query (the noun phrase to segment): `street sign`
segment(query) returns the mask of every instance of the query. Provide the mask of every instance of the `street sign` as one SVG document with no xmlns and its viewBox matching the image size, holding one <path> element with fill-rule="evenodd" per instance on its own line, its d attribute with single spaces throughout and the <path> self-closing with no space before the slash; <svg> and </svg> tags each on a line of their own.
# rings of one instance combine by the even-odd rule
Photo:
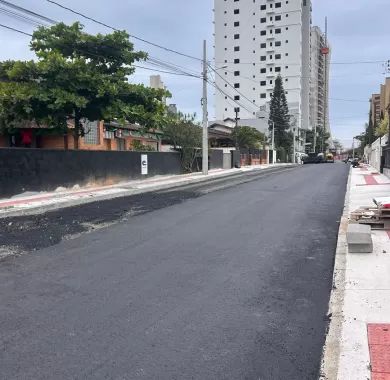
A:
<svg viewBox="0 0 390 380">
<path fill-rule="evenodd" d="M 148 156 L 146 154 L 142 154 L 141 157 L 141 175 L 147 175 L 148 173 Z"/>
</svg>

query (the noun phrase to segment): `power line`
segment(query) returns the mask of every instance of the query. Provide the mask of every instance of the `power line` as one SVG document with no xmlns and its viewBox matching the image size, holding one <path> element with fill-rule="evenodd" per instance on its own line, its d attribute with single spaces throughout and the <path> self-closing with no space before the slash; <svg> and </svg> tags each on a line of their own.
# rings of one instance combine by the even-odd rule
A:
<svg viewBox="0 0 390 380">
<path fill-rule="evenodd" d="M 87 15 L 65 6 L 55 1 L 51 0 L 46 0 L 46 1 L 66 10 L 82 17 L 100 25 L 115 31 L 120 31 L 120 30 L 110 25 L 100 21 Z M 134 35 L 129 33 L 129 36 L 137 40 L 150 45 L 172 53 L 192 59 L 199 61 L 202 61 L 202 59 L 197 57 L 192 56 L 178 51 L 152 42 Z"/>
<path fill-rule="evenodd" d="M 169 74 L 174 75 L 191 77 L 198 78 L 198 79 L 202 77 L 200 76 L 198 76 L 187 73 L 183 73 L 173 72 L 161 70 L 146 67 L 137 65 L 131 65 L 134 67 L 143 69 L 157 72 Z"/>
<path fill-rule="evenodd" d="M 32 37 L 32 34 L 22 31 L 6 25 L 2 24 L 0 24 L 0 28 L 1 27 L 17 32 L 21 34 L 22 34 Z"/>
<path fill-rule="evenodd" d="M 16 12 L 14 12 L 5 8 L 0 7 L 0 13 L 2 13 L 17 20 L 22 21 L 35 26 L 43 26 L 46 25 L 42 23 L 22 14 L 20 14 Z"/>
<path fill-rule="evenodd" d="M 348 102 L 353 102 L 364 103 L 368 103 L 369 101 L 358 100 L 354 99 L 349 99 L 333 98 L 329 98 L 329 100 L 337 101 Z"/>
<path fill-rule="evenodd" d="M 38 18 L 49 23 L 57 23 L 57 21 L 37 13 L 25 8 L 19 6 L 4 0 L 0 0 L 0 3 L 6 5 L 6 6 L 30 15 Z"/>
</svg>

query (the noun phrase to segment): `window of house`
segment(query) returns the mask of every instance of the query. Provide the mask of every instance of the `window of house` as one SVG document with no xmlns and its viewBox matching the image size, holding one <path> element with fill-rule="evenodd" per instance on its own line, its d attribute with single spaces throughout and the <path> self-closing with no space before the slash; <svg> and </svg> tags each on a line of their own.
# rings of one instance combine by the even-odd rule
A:
<svg viewBox="0 0 390 380">
<path fill-rule="evenodd" d="M 235 46 L 234 49 L 234 51 L 240 51 L 240 47 L 239 46 Z"/>
<path fill-rule="evenodd" d="M 85 136 L 84 137 L 84 143 L 87 144 L 96 145 L 100 143 L 99 127 L 99 123 L 97 121 L 93 122 L 86 122 L 84 128 L 86 132 Z"/>
<path fill-rule="evenodd" d="M 281 59 L 281 54 L 276 54 L 275 57 L 275 59 L 278 59 L 276 60 Z"/>
<path fill-rule="evenodd" d="M 261 56 L 260 59 L 262 61 L 266 61 L 266 56 Z"/>
<path fill-rule="evenodd" d="M 281 16 L 280 15 L 276 15 L 278 16 L 275 16 L 275 21 L 280 21 L 281 20 Z"/>
<path fill-rule="evenodd" d="M 260 21 L 262 23 L 266 23 L 266 18 L 261 18 Z"/>
<path fill-rule="evenodd" d="M 275 46 L 282 46 L 282 42 L 280 41 L 276 41 L 275 44 Z"/>
<path fill-rule="evenodd" d="M 288 56 L 290 54 L 286 53 L 285 52 L 285 56 Z"/>
<path fill-rule="evenodd" d="M 239 14 L 239 12 L 240 14 L 239 9 L 234 9 L 234 14 Z"/>
<path fill-rule="evenodd" d="M 235 34 L 234 37 L 235 41 L 236 40 L 240 38 L 240 35 L 239 34 Z"/>
<path fill-rule="evenodd" d="M 276 28 L 278 29 L 275 29 L 275 34 L 280 34 L 281 33 L 281 29 L 280 28 Z"/>
<path fill-rule="evenodd" d="M 236 59 L 238 58 L 234 59 L 234 64 L 239 64 L 240 63 L 240 59 Z"/>
<path fill-rule="evenodd" d="M 240 100 L 240 96 L 239 95 L 235 95 L 234 98 L 234 100 Z"/>
<path fill-rule="evenodd" d="M 234 21 L 234 27 L 239 27 L 240 26 L 240 22 L 236 21 L 235 23 Z"/>
<path fill-rule="evenodd" d="M 261 68 L 260 73 L 266 73 L 266 68 Z"/>
<path fill-rule="evenodd" d="M 285 82 L 288 82 L 288 78 L 287 79 L 286 77 Z"/>
<path fill-rule="evenodd" d="M 281 72 L 281 67 L 275 67 L 275 72 Z"/>
<path fill-rule="evenodd" d="M 240 75 L 240 71 L 234 71 L 234 76 L 239 76 Z"/>
<path fill-rule="evenodd" d="M 240 88 L 240 83 L 235 83 L 234 86 L 234 88 Z"/>
<path fill-rule="evenodd" d="M 263 48 L 261 49 L 266 48 L 266 43 L 261 43 L 260 48 Z"/>
<path fill-rule="evenodd" d="M 272 85 L 273 84 L 273 80 L 270 80 L 270 84 Z"/>
<path fill-rule="evenodd" d="M 260 98 L 264 99 L 265 97 L 266 99 L 266 93 L 261 93 L 260 96 Z"/>
<path fill-rule="evenodd" d="M 266 10 L 266 5 L 261 5 L 260 8 L 260 10 Z"/>
<path fill-rule="evenodd" d="M 277 3 L 275 3 L 275 8 L 281 8 L 281 2 Z"/>
<path fill-rule="evenodd" d="M 266 31 L 264 30 L 263 29 L 260 33 L 261 37 L 262 36 L 266 35 Z"/>
<path fill-rule="evenodd" d="M 262 86 L 266 86 L 266 81 L 260 81 L 260 85 Z"/>
</svg>

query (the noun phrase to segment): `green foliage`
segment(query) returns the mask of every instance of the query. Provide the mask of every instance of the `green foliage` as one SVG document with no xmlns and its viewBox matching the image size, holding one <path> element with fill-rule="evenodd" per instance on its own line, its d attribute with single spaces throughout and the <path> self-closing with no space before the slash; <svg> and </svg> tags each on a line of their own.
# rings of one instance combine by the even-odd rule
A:
<svg viewBox="0 0 390 380">
<path fill-rule="evenodd" d="M 276 79 L 274 89 L 272 96 L 270 108 L 270 131 L 272 131 L 272 123 L 274 123 L 274 136 L 276 148 L 283 148 L 286 153 L 291 155 L 293 143 L 293 137 L 289 131 L 290 127 L 290 118 L 287 100 L 283 86 L 282 76 L 281 78 L 280 74 Z"/>
<path fill-rule="evenodd" d="M 202 129 L 195 121 L 195 115 L 185 115 L 181 113 L 176 114 L 169 114 L 169 119 L 163 130 L 166 139 L 173 145 L 175 149 L 181 151 L 181 159 L 182 167 L 185 172 L 192 172 L 196 158 L 198 157 L 201 151 L 202 139 Z"/>
<path fill-rule="evenodd" d="M 74 134 L 76 148 L 78 143 L 78 138 L 84 134 L 82 123 L 84 119 L 110 121 L 114 118 L 140 124 L 148 128 L 158 128 L 164 123 L 165 109 L 161 99 L 169 94 L 162 90 L 157 90 L 129 83 L 128 78 L 134 71 L 133 62 L 146 59 L 146 53 L 134 51 L 133 45 L 129 40 L 129 35 L 125 32 L 116 31 L 107 35 L 90 35 L 83 32 L 83 26 L 77 22 L 70 26 L 60 23 L 49 28 L 41 27 L 34 32 L 30 46 L 37 56 L 37 61 L 21 62 L 8 61 L 0 63 L 0 129 L 11 128 L 21 120 L 35 120 L 38 124 L 45 123 L 62 130 L 66 128 L 67 120 L 72 119 L 75 125 Z"/>
<path fill-rule="evenodd" d="M 383 118 L 381 120 L 378 127 L 375 130 L 375 135 L 378 137 L 382 137 L 387 134 L 388 134 L 389 130 L 389 121 L 388 114 L 385 114 Z"/>
<path fill-rule="evenodd" d="M 148 152 L 146 151 L 151 152 L 155 151 L 155 148 L 152 146 L 147 144 L 143 144 L 140 140 L 133 140 L 132 143 L 132 149 L 133 151 Z"/>
<path fill-rule="evenodd" d="M 316 145 L 314 148 L 314 135 L 315 131 L 313 130 L 308 130 L 306 133 L 306 143 L 309 144 L 307 150 L 308 148 L 308 153 L 313 151 L 317 153 L 324 152 L 328 151 L 330 145 L 329 143 L 330 135 L 328 132 L 324 131 L 324 128 L 317 127 L 316 132 L 317 130 Z"/>
<path fill-rule="evenodd" d="M 260 149 L 263 144 L 267 141 L 265 134 L 259 131 L 255 128 L 247 126 L 240 126 L 235 128 L 232 134 L 232 138 L 238 143 L 239 148 L 252 149 Z"/>
</svg>

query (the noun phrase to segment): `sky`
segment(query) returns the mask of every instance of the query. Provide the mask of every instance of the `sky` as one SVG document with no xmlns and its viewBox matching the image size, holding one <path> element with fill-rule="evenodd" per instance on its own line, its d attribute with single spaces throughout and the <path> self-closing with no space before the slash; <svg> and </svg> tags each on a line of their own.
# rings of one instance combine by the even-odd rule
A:
<svg viewBox="0 0 390 380">
<path fill-rule="evenodd" d="M 368 119 L 369 105 L 368 100 L 372 93 L 377 93 L 385 77 L 382 61 L 390 59 L 388 19 L 390 8 L 390 0 L 313 0 L 313 24 L 323 28 L 326 15 L 328 17 L 329 39 L 332 49 L 332 60 L 330 78 L 330 120 L 333 137 L 338 139 L 347 147 L 351 146 L 353 137 L 362 132 Z M 201 57 L 203 40 L 207 40 L 209 60 L 213 59 L 213 0 L 110 0 L 55 0 L 66 6 L 144 39 L 196 57 Z M 175 103 L 182 112 L 201 114 L 202 81 L 197 78 L 160 73 L 165 84 L 173 96 L 169 103 Z M 80 20 L 85 26 L 85 30 L 90 33 L 109 33 L 110 30 L 60 8 L 46 0 L 7 0 L 13 3 L 58 21 L 69 23 Z M 0 60 L 13 59 L 33 59 L 33 55 L 29 50 L 29 37 L 0 27 Z M 135 49 L 147 51 L 151 57 L 174 63 L 194 72 L 201 74 L 201 62 L 177 55 L 135 40 Z M 35 27 L 24 21 L 20 21 L 0 12 L 0 23 L 31 33 Z M 135 83 L 148 83 L 153 71 L 138 69 L 130 80 Z M 213 91 L 209 88 L 209 116 L 211 120 L 214 116 Z M 380 63 L 358 63 L 368 61 L 380 61 Z"/>
</svg>

